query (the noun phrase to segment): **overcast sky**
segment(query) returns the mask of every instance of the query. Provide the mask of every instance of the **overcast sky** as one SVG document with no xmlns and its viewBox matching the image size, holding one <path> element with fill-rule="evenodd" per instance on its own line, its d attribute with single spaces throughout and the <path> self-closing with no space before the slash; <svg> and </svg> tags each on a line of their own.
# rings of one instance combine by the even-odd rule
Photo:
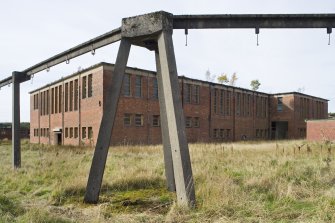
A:
<svg viewBox="0 0 335 223">
<path fill-rule="evenodd" d="M 335 0 L 321 0 L 317 1 L 307 0 L 214 0 L 191 0 L 183 1 L 143 0 L 139 1 L 131 0 L 114 1 L 106 0 L 59 0 L 55 1 L 35 0 L 26 1 L 12 0 L 2 0 L 0 10 L 0 79 L 10 76 L 13 70 L 20 71 L 65 50 L 120 26 L 122 18 L 162 10 L 175 14 L 206 14 L 305 13 L 335 13 Z M 329 111 L 335 112 L 335 37 L 335 29 L 331 38 L 331 45 L 328 47 L 328 36 L 325 29 L 265 30 L 260 30 L 259 41 L 260 45 L 256 47 L 256 40 L 255 31 L 251 29 L 237 30 L 189 30 L 188 41 L 188 46 L 185 46 L 184 30 L 175 30 L 173 37 L 179 75 L 183 75 L 193 78 L 204 80 L 207 69 L 214 75 L 225 73 L 229 75 L 236 72 L 238 77 L 237 86 L 246 88 L 250 88 L 250 81 L 257 78 L 261 82 L 260 91 L 269 93 L 288 92 L 304 89 L 303 93 L 329 99 Z M 95 56 L 88 54 L 72 60 L 69 65 L 64 63 L 52 68 L 49 72 L 43 71 L 35 75 L 34 80 L 21 84 L 21 121 L 29 121 L 29 92 L 41 86 L 77 71 L 79 67 L 86 68 L 101 61 L 114 63 L 118 47 L 118 43 L 98 50 Z M 153 52 L 137 47 L 132 47 L 128 65 L 140 68 L 154 70 L 155 64 Z M 5 87 L 0 90 L 0 122 L 11 121 L 11 87 Z"/>
</svg>

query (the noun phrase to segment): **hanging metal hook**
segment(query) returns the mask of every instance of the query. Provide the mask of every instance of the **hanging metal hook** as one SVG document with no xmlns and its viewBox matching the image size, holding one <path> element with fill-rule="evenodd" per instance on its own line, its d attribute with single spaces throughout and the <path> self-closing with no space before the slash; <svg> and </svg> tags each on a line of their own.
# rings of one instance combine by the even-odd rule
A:
<svg viewBox="0 0 335 223">
<path fill-rule="evenodd" d="M 327 28 L 327 33 L 329 37 L 328 40 L 328 45 L 330 45 L 330 39 L 331 41 L 330 36 L 330 35 L 332 32 L 332 28 L 330 27 Z"/>
<path fill-rule="evenodd" d="M 260 31 L 258 27 L 256 27 L 255 30 L 255 32 L 257 40 L 257 46 L 259 46 L 259 33 Z"/>
<path fill-rule="evenodd" d="M 92 44 L 91 49 L 91 53 L 94 57 L 95 53 L 95 50 Z"/>
<path fill-rule="evenodd" d="M 70 63 L 70 59 L 69 61 L 68 56 L 66 56 L 66 64 L 69 64 Z"/>
<path fill-rule="evenodd" d="M 33 84 L 34 73 L 33 75 L 32 73 L 31 78 L 31 84 Z"/>
<path fill-rule="evenodd" d="M 47 65 L 46 71 L 49 72 L 50 71 L 50 67 Z"/>
<path fill-rule="evenodd" d="M 188 29 L 185 29 L 185 35 L 186 39 L 185 46 L 187 46 L 188 42 L 187 35 L 188 37 Z"/>
</svg>

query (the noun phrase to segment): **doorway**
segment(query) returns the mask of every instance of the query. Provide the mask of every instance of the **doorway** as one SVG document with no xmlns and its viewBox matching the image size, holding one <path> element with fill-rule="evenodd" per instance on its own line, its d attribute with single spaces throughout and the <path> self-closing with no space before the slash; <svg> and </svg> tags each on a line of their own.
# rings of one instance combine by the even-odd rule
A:
<svg viewBox="0 0 335 223">
<path fill-rule="evenodd" d="M 286 121 L 276 121 L 271 123 L 271 139 L 288 139 L 288 122 Z"/>
</svg>

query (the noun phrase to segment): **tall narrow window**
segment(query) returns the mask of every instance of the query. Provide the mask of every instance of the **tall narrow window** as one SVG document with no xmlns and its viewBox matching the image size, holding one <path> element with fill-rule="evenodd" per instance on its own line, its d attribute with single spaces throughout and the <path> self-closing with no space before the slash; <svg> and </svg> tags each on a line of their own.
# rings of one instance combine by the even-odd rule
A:
<svg viewBox="0 0 335 223">
<path fill-rule="evenodd" d="M 47 90 L 46 93 L 46 114 L 49 115 L 50 103 L 50 99 L 49 90 Z"/>
<path fill-rule="evenodd" d="M 200 87 L 197 85 L 193 85 L 192 94 L 192 103 L 197 104 L 199 104 L 200 100 Z"/>
<path fill-rule="evenodd" d="M 251 115 L 250 114 L 250 113 L 251 107 L 250 109 L 251 105 L 250 103 L 251 99 L 250 101 L 251 97 L 250 95 L 247 95 L 247 105 L 245 106 L 247 106 L 246 110 L 247 112 L 247 116 Z"/>
<path fill-rule="evenodd" d="M 68 83 L 65 83 L 65 112 L 69 111 L 68 110 L 68 100 L 69 94 L 68 96 L 69 92 L 68 94 L 69 91 L 69 88 Z"/>
<path fill-rule="evenodd" d="M 69 131 L 68 133 L 68 128 L 65 128 L 65 138 L 68 138 L 69 133 L 68 135 Z"/>
<path fill-rule="evenodd" d="M 240 93 L 236 93 L 236 102 L 237 100 L 236 105 L 236 115 L 240 115 L 241 103 L 241 94 Z"/>
<path fill-rule="evenodd" d="M 187 128 L 191 128 L 192 126 L 192 117 L 186 117 L 185 122 L 185 127 Z"/>
<path fill-rule="evenodd" d="M 142 95 L 142 77 L 138 75 L 136 75 L 135 88 L 135 97 L 141 97 Z"/>
<path fill-rule="evenodd" d="M 55 87 L 55 114 L 58 113 L 58 87 Z"/>
<path fill-rule="evenodd" d="M 191 84 L 185 84 L 184 91 L 184 102 L 187 103 L 191 103 Z"/>
<path fill-rule="evenodd" d="M 73 81 L 70 82 L 70 83 L 69 98 L 70 96 L 69 105 L 69 111 L 73 111 L 73 92 L 74 94 L 73 87 Z"/>
<path fill-rule="evenodd" d="M 193 125 L 195 128 L 199 128 L 200 126 L 200 118 L 198 117 L 194 117 L 193 121 Z"/>
<path fill-rule="evenodd" d="M 158 115 L 153 115 L 152 120 L 152 126 L 157 127 L 161 126 L 160 125 L 160 116 Z"/>
<path fill-rule="evenodd" d="M 92 87 L 93 83 L 92 74 L 89 74 L 88 77 L 88 97 L 92 97 L 93 93 L 93 85 Z"/>
<path fill-rule="evenodd" d="M 131 119 L 132 115 L 128 113 L 125 113 L 124 116 L 124 126 L 131 126 Z"/>
<path fill-rule="evenodd" d="M 71 127 L 70 130 L 70 138 L 73 138 L 73 127 Z"/>
<path fill-rule="evenodd" d="M 230 115 L 231 107 L 231 92 L 229 91 L 227 91 L 226 98 L 226 115 L 228 116 Z"/>
<path fill-rule="evenodd" d="M 214 89 L 214 93 L 213 106 L 214 112 L 216 115 L 217 111 L 217 103 L 218 93 L 218 89 Z"/>
<path fill-rule="evenodd" d="M 282 97 L 278 97 L 277 100 L 277 111 L 279 112 L 283 111 L 283 98 Z"/>
<path fill-rule="evenodd" d="M 75 127 L 74 130 L 74 138 L 78 138 L 78 127 Z"/>
<path fill-rule="evenodd" d="M 144 116 L 141 114 L 135 114 L 135 118 L 134 123 L 135 121 L 135 126 L 143 126 L 144 124 Z"/>
<path fill-rule="evenodd" d="M 51 91 L 51 114 L 54 114 L 54 88 L 52 88 Z"/>
<path fill-rule="evenodd" d="M 62 100 L 63 102 L 62 97 L 62 85 L 60 85 L 59 88 L 59 93 L 58 91 L 59 95 L 59 104 L 58 109 L 59 107 L 59 113 L 63 112 L 62 111 Z"/>
<path fill-rule="evenodd" d="M 78 79 L 76 79 L 74 83 L 74 110 L 77 111 L 78 109 L 78 96 L 79 90 L 78 85 L 79 87 L 78 83 Z"/>
<path fill-rule="evenodd" d="M 86 137 L 86 127 L 82 127 L 82 139 L 85 139 Z"/>
<path fill-rule="evenodd" d="M 92 139 L 93 137 L 93 131 L 92 127 L 88 127 L 88 139 Z"/>
<path fill-rule="evenodd" d="M 83 77 L 82 78 L 82 99 L 85 99 L 87 95 L 87 87 L 86 89 L 87 81 L 87 77 L 85 76 Z"/>
<path fill-rule="evenodd" d="M 123 92 L 124 96 L 131 96 L 131 85 L 130 74 L 126 74 L 124 75 L 123 84 Z"/>
<path fill-rule="evenodd" d="M 220 114 L 224 115 L 224 90 L 220 90 Z"/>
<path fill-rule="evenodd" d="M 158 99 L 158 83 L 157 78 L 154 78 L 153 81 L 153 98 Z"/>
</svg>

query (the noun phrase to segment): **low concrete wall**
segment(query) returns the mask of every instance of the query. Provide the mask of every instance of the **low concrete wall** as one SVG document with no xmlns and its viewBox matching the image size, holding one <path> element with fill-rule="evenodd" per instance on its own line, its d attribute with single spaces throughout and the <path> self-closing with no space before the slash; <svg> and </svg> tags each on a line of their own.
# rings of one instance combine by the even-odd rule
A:
<svg viewBox="0 0 335 223">
<path fill-rule="evenodd" d="M 324 120 L 308 120 L 307 123 L 307 140 L 312 141 L 320 141 L 322 140 L 335 141 L 335 119 L 326 119 Z"/>
</svg>

